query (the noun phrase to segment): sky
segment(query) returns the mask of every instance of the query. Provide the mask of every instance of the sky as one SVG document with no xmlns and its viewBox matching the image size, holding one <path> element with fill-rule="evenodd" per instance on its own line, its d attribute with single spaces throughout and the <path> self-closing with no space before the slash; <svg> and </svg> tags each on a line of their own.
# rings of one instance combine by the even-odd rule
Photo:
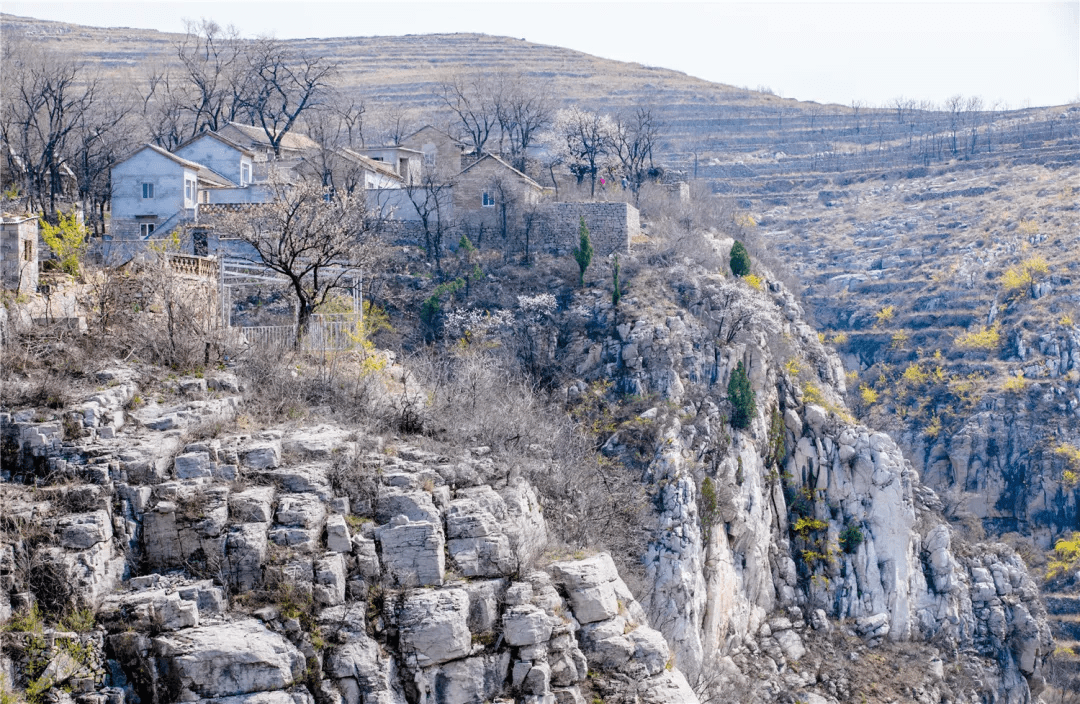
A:
<svg viewBox="0 0 1080 704">
<path fill-rule="evenodd" d="M 679 70 L 707 80 L 752 88 L 766 87 L 782 97 L 848 104 L 884 105 L 899 96 L 940 102 L 955 94 L 982 97 L 986 104 L 1012 108 L 1080 102 L 1080 2 L 1013 1 L 889 2 L 883 0 L 715 2 L 650 2 L 629 0 L 578 3 L 505 0 L 498 2 L 411 2 L 226 0 L 174 2 L 1 1 L 5 13 L 97 26 L 123 26 L 183 32 L 183 19 L 211 18 L 223 25 L 233 24 L 246 36 L 269 34 L 279 38 L 332 37 L 467 32 L 509 36 L 579 50 L 602 57 Z"/>
</svg>

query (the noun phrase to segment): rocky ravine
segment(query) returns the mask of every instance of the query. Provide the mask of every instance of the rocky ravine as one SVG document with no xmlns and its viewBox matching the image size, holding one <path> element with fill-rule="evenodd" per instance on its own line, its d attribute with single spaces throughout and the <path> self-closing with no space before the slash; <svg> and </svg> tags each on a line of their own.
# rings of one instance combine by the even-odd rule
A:
<svg viewBox="0 0 1080 704">
<path fill-rule="evenodd" d="M 623 304 L 617 327 L 604 293 L 580 293 L 574 306 L 535 325 L 563 326 L 573 315 L 590 319 L 553 355 L 577 376 L 566 390 L 571 400 L 592 380 L 613 379 L 619 392 L 658 398 L 642 420 L 655 425 L 657 439 L 644 463 L 630 458 L 623 429 L 608 440 L 604 451 L 642 469 L 654 510 L 651 542 L 642 548 L 647 593 L 632 595 L 607 554 L 544 555 L 549 543 L 541 496 L 523 479 L 511 478 L 488 447 L 426 450 L 399 439 L 370 437 L 336 426 L 278 428 L 192 441 L 185 430 L 232 415 L 244 404 L 236 379 L 227 374 L 179 381 L 174 394 L 128 413 L 124 407 L 139 390 L 130 369 L 100 371 L 103 389 L 55 421 L 36 408 L 5 413 L 4 547 L 0 555 L 0 617 L 37 600 L 48 607 L 76 597 L 97 611 L 96 631 L 5 634 L 3 676 L 21 687 L 53 685 L 48 697 L 88 703 L 210 701 L 232 704 L 516 701 L 531 702 L 859 701 L 867 677 L 883 677 L 876 652 L 912 652 L 922 659 L 894 696 L 921 702 L 1032 702 L 1051 643 L 1037 589 L 1018 557 L 1003 545 L 959 545 L 937 511 L 938 503 L 887 436 L 843 420 L 843 369 L 802 320 L 799 305 L 778 284 L 764 292 L 683 266 L 666 273 L 664 305 Z M 746 362 L 757 397 L 757 414 L 747 431 L 731 429 L 725 388 L 739 360 Z M 724 344 L 734 311 L 749 311 L 754 319 Z M 780 368 L 781 340 L 795 362 Z"/>
<path fill-rule="evenodd" d="M 824 632 L 837 617 L 866 640 L 931 641 L 947 652 L 976 652 L 996 660 L 1000 668 L 984 685 L 1006 701 L 1030 701 L 1029 682 L 1041 689 L 1040 663 L 1050 651 L 1050 639 L 1036 585 L 1017 556 L 1004 545 L 953 547 L 951 530 L 939 516 L 940 504 L 888 436 L 843 420 L 844 369 L 801 318 L 801 308 L 781 286 L 773 284 L 768 295 L 716 278 L 685 276 L 672 288 L 683 309 L 662 317 L 649 310 L 605 339 L 572 341 L 570 348 L 600 347 L 614 368 L 594 371 L 615 375 L 626 389 L 665 396 L 679 412 L 660 416 L 662 440 L 647 470 L 658 508 L 656 538 L 647 548 L 646 565 L 654 585 L 646 610 L 674 647 L 680 667 L 693 674 L 710 669 L 717 656 L 747 674 L 779 671 L 777 690 L 813 685 L 820 674 L 787 668 L 803 654 L 808 626 Z M 757 397 L 758 414 L 748 431 L 731 431 L 726 420 L 731 406 L 722 400 L 731 373 L 738 361 L 746 362 Z M 755 311 L 748 332 L 726 347 L 718 342 L 741 308 Z M 920 702 L 948 696 L 932 684 L 913 687 L 908 696 Z M 864 538 L 853 550 L 840 549 L 845 530 L 855 526 Z M 773 355 L 785 339 L 793 352 L 786 366 Z M 769 466 L 777 438 L 783 435 L 782 462 Z M 709 476 L 717 497 L 702 497 L 702 476 Z M 954 692 L 955 701 L 966 701 L 968 693 Z"/>
</svg>

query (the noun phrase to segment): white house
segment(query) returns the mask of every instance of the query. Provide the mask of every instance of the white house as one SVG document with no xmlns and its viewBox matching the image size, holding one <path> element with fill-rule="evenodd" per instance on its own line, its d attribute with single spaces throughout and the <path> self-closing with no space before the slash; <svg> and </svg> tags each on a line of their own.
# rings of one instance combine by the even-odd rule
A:
<svg viewBox="0 0 1080 704">
<path fill-rule="evenodd" d="M 414 185 L 420 182 L 425 155 L 421 151 L 400 146 L 382 146 L 357 149 L 357 153 L 375 162 L 385 164 L 408 185 Z"/>
<path fill-rule="evenodd" d="M 215 132 L 204 132 L 176 147 L 173 154 L 206 167 L 240 187 L 245 187 L 253 182 L 254 152 Z"/>
<path fill-rule="evenodd" d="M 268 182 L 274 179 L 291 183 L 299 178 L 316 179 L 331 188 L 393 190 L 419 181 L 423 153 L 400 147 L 387 147 L 371 150 L 375 156 L 347 149 L 324 151 L 306 135 L 288 133 L 282 141 L 280 156 L 276 157 L 262 129 L 228 122 L 219 132 L 203 132 L 178 146 L 173 154 L 155 145 L 146 144 L 112 168 L 112 213 L 106 237 L 106 250 L 110 258 L 124 257 L 136 251 L 147 238 L 166 235 L 177 228 L 187 230 L 199 224 L 199 206 L 264 203 L 271 197 Z M 202 253 L 207 249 L 205 229 L 193 233 L 200 242 L 183 237 L 183 246 Z"/>
<path fill-rule="evenodd" d="M 157 146 L 148 144 L 142 147 L 112 168 L 112 209 L 107 240 L 143 240 L 156 233 L 165 233 L 196 221 L 199 203 L 208 203 L 210 192 L 219 189 L 237 189 L 238 185 L 200 164 L 181 157 Z"/>
</svg>

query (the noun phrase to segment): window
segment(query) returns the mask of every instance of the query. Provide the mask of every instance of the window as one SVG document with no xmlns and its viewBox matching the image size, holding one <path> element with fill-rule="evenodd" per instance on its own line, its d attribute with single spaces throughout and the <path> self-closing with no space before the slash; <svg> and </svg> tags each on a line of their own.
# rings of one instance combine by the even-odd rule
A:
<svg viewBox="0 0 1080 704">
<path fill-rule="evenodd" d="M 209 204 L 209 190 L 203 190 L 199 192 L 199 202 L 203 204 Z"/>
<path fill-rule="evenodd" d="M 154 183 L 142 183 L 142 199 L 150 199 L 154 198 Z"/>
<path fill-rule="evenodd" d="M 482 207 L 494 207 L 495 203 L 494 195 L 486 191 L 482 195 Z"/>
<path fill-rule="evenodd" d="M 251 168 L 250 164 L 242 163 L 241 168 L 241 180 L 240 185 L 244 186 L 251 182 Z"/>
<path fill-rule="evenodd" d="M 24 240 L 23 253 L 23 259 L 28 262 L 33 260 L 33 244 L 32 240 L 28 239 Z"/>
<path fill-rule="evenodd" d="M 155 223 L 140 223 L 140 234 L 144 239 L 154 232 L 155 228 Z"/>
<path fill-rule="evenodd" d="M 185 179 L 185 202 L 192 202 L 195 198 L 195 180 Z"/>
</svg>

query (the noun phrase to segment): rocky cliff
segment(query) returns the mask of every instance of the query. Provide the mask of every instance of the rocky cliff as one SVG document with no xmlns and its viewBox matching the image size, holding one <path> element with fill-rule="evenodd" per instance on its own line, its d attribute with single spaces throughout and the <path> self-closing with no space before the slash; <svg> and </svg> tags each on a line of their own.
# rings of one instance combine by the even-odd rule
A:
<svg viewBox="0 0 1080 704">
<path fill-rule="evenodd" d="M 653 590 L 647 603 L 650 618 L 672 642 L 679 666 L 696 677 L 714 667 L 715 657 L 730 658 L 743 674 L 767 670 L 789 675 L 770 682 L 774 696 L 800 682 L 812 686 L 821 675 L 787 668 L 805 654 L 806 642 L 836 627 L 870 640 L 932 642 L 944 652 L 975 651 L 998 663 L 985 686 L 1000 693 L 1004 701 L 1029 701 L 1028 681 L 1040 683 L 1040 665 L 1051 645 L 1036 587 L 1021 561 L 1007 546 L 954 545 L 952 530 L 940 517 L 941 501 L 921 481 L 889 436 L 852 423 L 840 400 L 844 392 L 843 368 L 802 319 L 800 305 L 777 283 L 766 293 L 716 277 L 673 277 L 672 288 L 683 309 L 663 318 L 635 309 L 641 317 L 618 326 L 612 336 L 578 345 L 600 345 L 612 367 L 596 373 L 614 374 L 626 388 L 663 398 L 654 418 L 662 439 L 645 472 L 657 506 L 655 533 L 644 557 Z M 747 430 L 733 430 L 726 421 L 732 410 L 724 397 L 731 373 L 739 361 L 745 363 L 757 394 L 757 415 Z M 906 693 L 917 701 L 936 701 L 945 689 L 929 680 Z M 742 320 L 748 333 L 722 345 L 733 321 Z M 825 690 L 836 696 L 835 683 L 825 682 Z"/>
<path fill-rule="evenodd" d="M 585 290 L 526 318 L 534 364 L 553 368 L 570 408 L 599 397 L 615 420 L 598 426 L 607 463 L 641 484 L 649 508 L 636 557 L 565 546 L 555 505 L 535 480 L 551 452 L 530 444 L 531 472 L 490 446 L 463 446 L 390 432 L 377 435 L 332 422 L 260 427 L 245 416 L 245 382 L 224 371 L 143 387 L 146 372 L 115 363 L 97 371 L 98 388 L 59 412 L 43 408 L 4 410 L 4 543 L 0 558 L 0 618 L 14 617 L 4 635 L 3 677 L 37 701 L 122 702 L 210 701 L 230 704 L 518 701 L 522 702 L 873 701 L 1030 702 L 1040 689 L 1043 663 L 1052 645 L 1036 586 L 1019 558 L 1007 546 L 961 542 L 940 515 L 941 505 L 888 436 L 854 423 L 843 407 L 844 369 L 803 320 L 799 303 L 778 283 L 754 288 L 687 263 L 638 272 L 618 310 L 604 291 Z M 741 361 L 757 398 L 748 427 L 732 428 L 728 382 Z M 628 398 L 646 409 L 623 418 Z M 394 367 L 386 377 L 404 380 L 409 372 Z"/>
</svg>

